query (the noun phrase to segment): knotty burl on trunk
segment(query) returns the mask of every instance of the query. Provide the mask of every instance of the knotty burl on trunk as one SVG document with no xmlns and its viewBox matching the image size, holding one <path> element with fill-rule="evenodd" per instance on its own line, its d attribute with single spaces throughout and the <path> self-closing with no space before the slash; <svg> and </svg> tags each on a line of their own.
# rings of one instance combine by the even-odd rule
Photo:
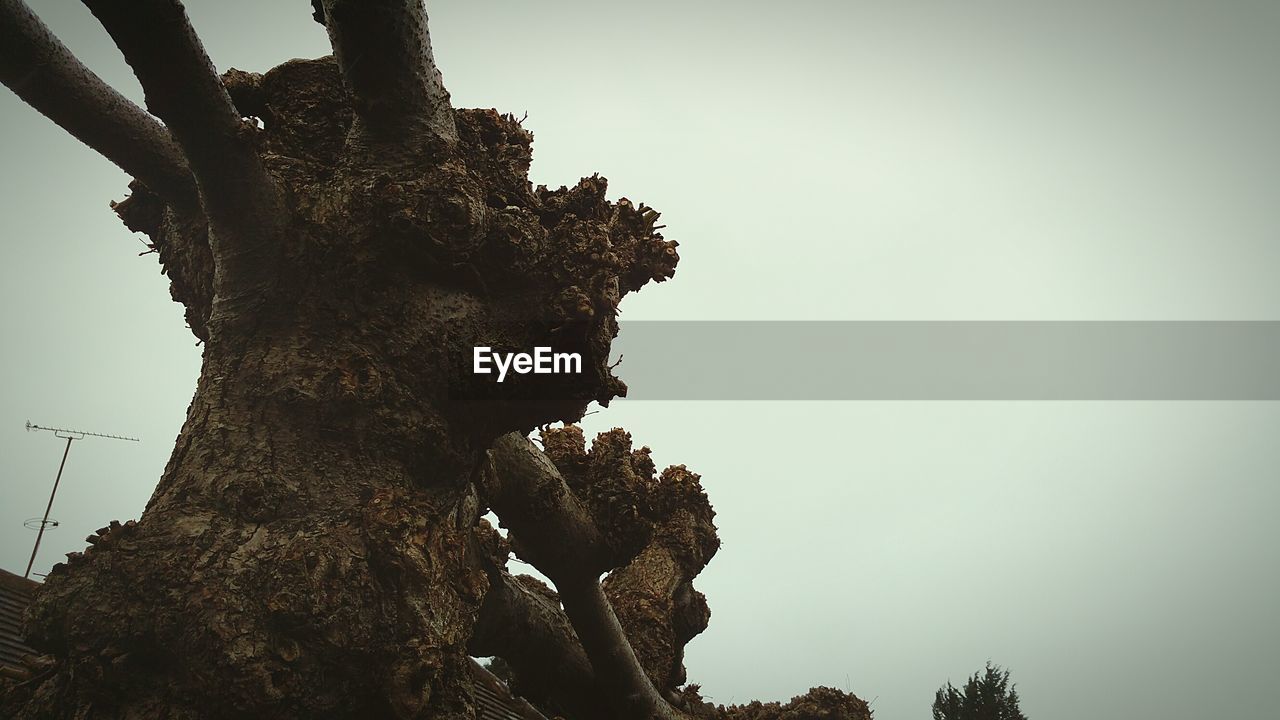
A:
<svg viewBox="0 0 1280 720">
<path fill-rule="evenodd" d="M 683 647 L 708 625 L 710 611 L 691 583 L 718 548 L 712 511 L 696 475 L 679 466 L 659 472 L 619 429 L 588 443 L 574 426 L 543 432 L 544 451 L 523 436 L 537 425 L 578 420 L 592 400 L 603 404 L 626 391 L 607 365 L 622 297 L 673 274 L 678 254 L 655 228 L 656 212 L 626 200 L 606 201 L 606 182 L 596 175 L 555 191 L 528 183 L 532 136 L 510 115 L 452 108 L 431 55 L 425 12 L 419 2 L 314 2 L 334 48 L 333 57 L 288 62 L 264 74 L 215 71 L 176 0 L 85 1 L 129 61 L 147 96 L 146 112 L 118 95 L 78 62 L 19 0 L 0 0 L 0 79 L 27 102 L 136 177 L 130 197 L 114 207 L 127 226 L 148 236 L 204 350 L 201 377 L 172 457 L 140 521 L 106 527 L 51 573 L 28 614 L 29 641 L 42 651 L 23 680 L 3 685 L 0 715 L 30 718 L 473 718 L 468 654 L 501 655 L 514 670 L 517 689 L 546 711 L 569 718 L 778 717 L 869 718 L 860 699 L 820 688 L 788 705 L 712 708 L 685 681 Z M 548 345 L 582 354 L 582 375 L 516 377 L 501 386 L 462 374 L 474 346 L 516 349 Z M 506 571 L 511 551 L 543 570 L 556 587 Z M 481 518 L 491 508 L 510 531 L 504 539 Z"/>
</svg>

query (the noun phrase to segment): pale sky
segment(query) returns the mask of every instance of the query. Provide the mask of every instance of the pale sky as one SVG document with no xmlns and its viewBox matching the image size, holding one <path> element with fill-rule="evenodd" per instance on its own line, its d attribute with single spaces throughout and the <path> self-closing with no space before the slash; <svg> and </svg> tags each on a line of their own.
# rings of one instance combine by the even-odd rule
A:
<svg viewBox="0 0 1280 720">
<path fill-rule="evenodd" d="M 656 206 L 683 256 L 675 280 L 626 299 L 625 319 L 1200 320 L 1280 319 L 1280 224 L 1273 206 L 1280 179 L 1280 5 L 1271 0 L 1003 2 L 481 2 L 430 3 L 435 53 L 456 105 L 514 111 L 535 134 L 533 181 L 557 186 L 600 171 L 619 195 Z M 818 684 L 841 687 L 872 701 L 877 720 L 927 719 L 934 690 L 994 662 L 1010 668 L 1031 720 L 1132 718 L 1270 720 L 1280 663 L 1279 406 L 1260 402 L 621 402 L 586 419 L 589 432 L 623 425 L 663 463 L 684 463 L 703 474 L 725 545 L 696 584 L 710 597 L 712 626 L 688 646 L 689 675 L 715 702 L 786 699 Z M 24 433 L 24 421 L 141 437 L 142 444 L 90 439 L 74 444 L 36 570 L 42 573 L 107 520 L 137 518 L 163 468 L 194 388 L 200 356 L 155 261 L 107 208 L 126 193 L 124 175 L 4 91 L 0 91 L 0 208 L 5 256 L 0 266 L 0 567 L 22 573 L 35 537 L 21 522 L 42 513 L 63 446 L 48 433 Z M 189 0 L 188 9 L 218 67 L 263 71 L 286 59 L 327 54 L 327 39 L 305 3 Z M 31 5 L 90 67 L 136 101 L 141 93 L 109 39 L 79 3 L 37 0 Z"/>
</svg>

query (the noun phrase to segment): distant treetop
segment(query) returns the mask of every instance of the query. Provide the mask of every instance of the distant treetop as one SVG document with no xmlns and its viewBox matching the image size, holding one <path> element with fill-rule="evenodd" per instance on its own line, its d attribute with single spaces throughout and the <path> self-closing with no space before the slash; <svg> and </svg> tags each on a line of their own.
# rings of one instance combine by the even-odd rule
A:
<svg viewBox="0 0 1280 720">
<path fill-rule="evenodd" d="M 988 662 L 983 673 L 976 673 L 969 678 L 962 689 L 958 689 L 949 682 L 937 691 L 932 708 L 934 720 L 1027 720 L 1019 707 L 1019 698 L 1015 686 L 1009 683 L 1010 672 Z"/>
</svg>

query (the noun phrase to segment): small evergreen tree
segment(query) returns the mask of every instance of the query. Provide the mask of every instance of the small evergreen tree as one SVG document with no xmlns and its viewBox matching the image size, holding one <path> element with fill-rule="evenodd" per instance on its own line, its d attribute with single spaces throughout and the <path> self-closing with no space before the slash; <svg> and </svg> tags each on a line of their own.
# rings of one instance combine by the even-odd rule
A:
<svg viewBox="0 0 1280 720">
<path fill-rule="evenodd" d="M 975 674 L 969 678 L 962 690 L 956 688 L 949 682 L 937 691 L 932 708 L 934 720 L 1027 720 L 1020 708 L 1016 686 L 1009 683 L 1010 672 L 988 662 L 984 672 Z"/>
</svg>

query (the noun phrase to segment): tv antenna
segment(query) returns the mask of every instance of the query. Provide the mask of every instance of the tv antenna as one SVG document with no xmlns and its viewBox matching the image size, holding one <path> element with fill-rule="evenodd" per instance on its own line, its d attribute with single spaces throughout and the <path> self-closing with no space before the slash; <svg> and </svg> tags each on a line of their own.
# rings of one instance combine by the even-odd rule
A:
<svg viewBox="0 0 1280 720">
<path fill-rule="evenodd" d="M 24 577 L 28 579 L 35 561 L 45 530 L 49 528 L 57 528 L 58 522 L 49 520 L 49 516 L 72 442 L 89 437 L 96 437 L 137 442 L 141 441 L 137 438 L 59 428 L 45 427 L 37 425 L 27 421 L 25 426 L 27 431 L 49 431 L 54 433 L 56 437 L 67 440 L 64 451 L 57 473 L 51 494 L 43 518 L 38 520 L 34 518 L 29 519 L 24 523 L 26 527 L 38 530 L 36 541 Z"/>
</svg>

